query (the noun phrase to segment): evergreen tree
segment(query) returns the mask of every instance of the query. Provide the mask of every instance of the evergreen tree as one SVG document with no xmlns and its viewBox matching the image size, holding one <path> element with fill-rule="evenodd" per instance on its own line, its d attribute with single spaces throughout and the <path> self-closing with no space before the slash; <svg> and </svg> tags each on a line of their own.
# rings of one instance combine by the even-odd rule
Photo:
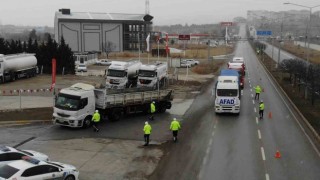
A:
<svg viewBox="0 0 320 180">
<path fill-rule="evenodd" d="M 75 62 L 73 56 L 73 52 L 72 52 L 70 47 L 66 44 L 64 39 L 65 38 L 61 37 L 60 45 L 59 45 L 57 53 L 57 73 L 61 73 L 63 70 L 64 67 L 64 73 L 67 74 L 75 74 Z"/>
<path fill-rule="evenodd" d="M 23 48 L 20 40 L 18 40 L 17 42 L 16 40 L 17 48 L 17 53 L 22 53 L 23 52 Z"/>
<path fill-rule="evenodd" d="M 33 47 L 32 38 L 30 37 L 29 36 L 27 48 L 26 52 L 31 53 L 33 53 Z"/>
<path fill-rule="evenodd" d="M 8 50 L 7 42 L 3 39 L 5 38 L 0 38 L 0 54 L 8 54 L 9 48 Z"/>
<path fill-rule="evenodd" d="M 11 40 L 9 47 L 9 54 L 14 54 L 18 52 L 17 47 L 17 45 L 15 41 L 13 40 Z"/>
<path fill-rule="evenodd" d="M 23 52 L 27 52 L 27 44 L 25 40 L 23 43 L 23 47 L 22 48 Z"/>
</svg>

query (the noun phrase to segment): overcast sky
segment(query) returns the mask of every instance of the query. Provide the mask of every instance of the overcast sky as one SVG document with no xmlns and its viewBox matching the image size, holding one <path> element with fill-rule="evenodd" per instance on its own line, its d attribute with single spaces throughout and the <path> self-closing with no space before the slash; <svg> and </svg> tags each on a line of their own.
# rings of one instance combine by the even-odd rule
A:
<svg viewBox="0 0 320 180">
<path fill-rule="evenodd" d="M 300 10 L 305 8 L 282 4 L 289 1 L 283 0 L 149 0 L 150 4 L 150 14 L 154 16 L 154 25 L 191 24 L 208 24 L 217 23 L 223 21 L 232 21 L 233 17 L 240 16 L 246 17 L 247 10 L 262 10 L 277 11 L 294 9 Z M 70 8 L 74 12 L 96 12 L 119 13 L 124 13 L 145 14 L 145 0 L 1 0 L 0 11 L 0 24 L 28 25 L 37 26 L 48 26 L 53 27 L 54 17 L 55 12 L 62 8 Z M 320 5 L 320 0 L 292 0 L 289 2 L 308 6 L 313 6 Z M 320 7 L 314 9 L 314 11 L 320 10 Z"/>
</svg>

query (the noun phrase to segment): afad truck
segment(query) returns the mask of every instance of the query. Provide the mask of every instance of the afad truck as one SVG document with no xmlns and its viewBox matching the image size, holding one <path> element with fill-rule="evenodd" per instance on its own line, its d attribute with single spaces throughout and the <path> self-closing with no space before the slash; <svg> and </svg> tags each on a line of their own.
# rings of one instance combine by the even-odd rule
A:
<svg viewBox="0 0 320 180">
<path fill-rule="evenodd" d="M 240 112 L 240 100 L 241 96 L 239 82 L 239 75 L 237 71 L 235 70 L 222 70 L 218 79 L 215 88 L 215 112 L 218 113 L 232 113 L 239 114 Z"/>
<path fill-rule="evenodd" d="M 0 54 L 0 82 L 4 83 L 5 82 L 14 81 L 18 79 L 26 77 L 27 78 L 35 76 L 37 73 L 37 60 L 34 54 L 30 54 L 23 53 L 19 54 L 15 54 L 7 55 Z"/>
<path fill-rule="evenodd" d="M 163 86 L 168 76 L 167 65 L 167 63 L 161 62 L 156 62 L 158 63 L 147 65 L 142 64 L 139 70 L 137 87 L 139 88 L 143 88 L 144 87 L 156 89 L 158 86 L 161 87 Z"/>
<path fill-rule="evenodd" d="M 130 61 L 126 62 L 118 61 L 112 61 L 112 63 L 109 67 L 107 71 L 106 84 L 106 88 L 117 89 L 123 89 L 131 87 L 135 87 L 137 84 L 138 75 L 139 69 L 142 63 L 138 61 Z"/>
<path fill-rule="evenodd" d="M 53 114 L 53 123 L 57 125 L 72 127 L 89 127 L 91 124 L 92 116 L 95 110 L 99 110 L 101 117 L 107 117 L 111 120 L 119 120 L 122 116 L 131 114 L 132 113 L 147 113 L 150 109 L 150 103 L 155 101 L 156 105 L 156 112 L 162 113 L 171 108 L 171 102 L 173 98 L 173 90 L 161 90 L 138 92 L 116 93 L 109 93 L 107 89 L 96 89 L 91 85 L 82 83 L 78 83 L 67 88 L 61 89 L 56 98 Z"/>
</svg>

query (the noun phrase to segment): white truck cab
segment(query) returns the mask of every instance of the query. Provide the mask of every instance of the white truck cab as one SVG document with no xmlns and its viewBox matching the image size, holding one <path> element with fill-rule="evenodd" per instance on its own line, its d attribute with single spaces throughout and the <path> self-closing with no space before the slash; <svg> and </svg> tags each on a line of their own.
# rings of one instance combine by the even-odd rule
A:
<svg viewBox="0 0 320 180">
<path fill-rule="evenodd" d="M 93 114 L 95 110 L 95 103 L 94 86 L 88 84 L 78 83 L 70 87 L 61 90 L 56 98 L 53 115 L 53 120 L 54 124 L 58 124 L 64 126 L 74 127 L 78 127 L 89 126 Z"/>
<path fill-rule="evenodd" d="M 219 76 L 218 81 L 216 85 L 215 92 L 215 112 L 218 113 L 234 113 L 239 114 L 240 112 L 240 90 L 239 86 L 238 77 L 234 76 Z"/>
<path fill-rule="evenodd" d="M 141 65 L 141 62 L 137 61 L 121 62 L 123 61 L 113 61 L 111 65 L 109 67 L 107 71 L 106 86 L 106 88 L 123 89 L 129 87 L 134 86 L 137 84 L 138 72 Z"/>
<path fill-rule="evenodd" d="M 160 87 L 161 86 L 162 86 L 164 82 L 168 75 L 167 72 L 167 63 L 159 62 L 154 64 L 148 65 L 141 65 L 140 70 L 139 68 L 138 82 L 137 84 L 138 88 L 144 87 L 155 88 L 158 86 L 158 82 Z"/>
</svg>

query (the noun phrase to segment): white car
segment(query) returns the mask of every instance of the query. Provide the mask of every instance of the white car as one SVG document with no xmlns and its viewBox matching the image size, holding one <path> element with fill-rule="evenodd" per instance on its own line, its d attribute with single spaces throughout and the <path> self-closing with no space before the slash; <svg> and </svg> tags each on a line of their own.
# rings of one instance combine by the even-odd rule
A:
<svg viewBox="0 0 320 180">
<path fill-rule="evenodd" d="M 0 180 L 8 180 L 6 179 L 15 180 L 37 180 L 50 179 L 73 180 L 78 180 L 79 172 L 74 166 L 57 162 L 52 162 L 40 161 L 36 159 L 27 156 L 23 156 L 22 160 L 15 161 L 8 164 L 4 166 L 0 167 Z"/>
<path fill-rule="evenodd" d="M 36 159 L 44 161 L 49 161 L 49 157 L 46 155 L 42 153 L 30 150 L 21 150 L 13 148 L 8 146 L 0 145 L 0 167 L 14 161 L 19 160 L 24 156 L 29 156 Z"/>
<path fill-rule="evenodd" d="M 244 58 L 242 57 L 234 57 L 232 60 L 232 62 L 239 63 L 245 63 L 244 60 Z"/>
<path fill-rule="evenodd" d="M 106 59 L 99 59 L 101 60 L 97 60 L 96 63 L 97 65 L 101 65 L 110 66 L 111 64 L 111 62 Z"/>
<path fill-rule="evenodd" d="M 194 66 L 200 64 L 200 62 L 196 60 L 192 59 L 184 59 L 186 60 L 183 60 L 182 59 L 181 64 L 191 64 L 191 66 Z"/>
<path fill-rule="evenodd" d="M 85 64 L 79 64 L 77 68 L 77 71 L 79 72 L 83 71 L 81 72 L 87 72 L 87 68 Z"/>
</svg>

